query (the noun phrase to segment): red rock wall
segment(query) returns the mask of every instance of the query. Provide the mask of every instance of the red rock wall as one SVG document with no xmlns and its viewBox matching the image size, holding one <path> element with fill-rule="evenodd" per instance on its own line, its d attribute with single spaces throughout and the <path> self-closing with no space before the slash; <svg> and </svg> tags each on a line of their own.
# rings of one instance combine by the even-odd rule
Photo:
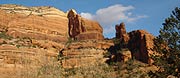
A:
<svg viewBox="0 0 180 78">
<path fill-rule="evenodd" d="M 153 36 L 149 34 L 149 33 L 144 30 L 136 30 L 138 31 L 133 31 L 129 33 L 130 39 L 128 45 L 128 47 L 132 53 L 132 56 L 134 56 L 134 58 L 143 62 L 148 63 L 149 56 L 148 47 L 152 46 L 154 45 L 146 45 L 149 43 L 146 43 L 150 40 L 152 41 L 153 44 L 153 38 L 152 40 L 150 39 L 146 39 L 149 37 L 152 37 L 153 37 Z M 149 36 L 147 37 L 145 36 Z"/>
<path fill-rule="evenodd" d="M 68 37 L 80 40 L 94 39 L 101 40 L 103 39 L 103 33 L 102 35 L 103 30 L 99 23 L 94 21 L 83 18 L 79 15 L 73 10 L 70 10 L 67 14 L 53 7 L 28 7 L 16 5 L 1 5 L 0 8 L 0 32 L 3 27 L 8 28 L 8 35 L 10 35 L 14 37 L 28 37 L 36 39 L 51 40 L 60 42 L 63 41 L 63 42 L 68 40 Z"/>
<path fill-rule="evenodd" d="M 55 15 L 57 16 L 48 16 L 48 14 L 44 16 L 39 16 L 35 14 L 33 14 L 27 15 L 23 13 L 23 12 L 30 11 L 28 10 L 23 11 L 25 10 L 24 9 L 20 10 L 22 11 L 22 14 L 20 11 L 16 13 L 12 13 L 10 12 L 9 14 L 9 11 L 14 11 L 16 12 L 16 10 L 10 9 L 11 10 L 1 9 L 2 7 L 1 5 L 0 10 L 0 26 L 3 27 L 1 26 L 8 28 L 8 32 L 7 34 L 14 37 L 28 37 L 36 39 L 49 40 L 58 41 L 67 41 L 68 21 L 67 17 L 66 17 L 65 13 L 59 13 L 60 12 L 62 11 L 58 10 L 58 14 Z M 3 7 L 10 8 L 12 7 L 6 6 Z M 53 13 L 56 13 L 56 10 L 55 12 Z M 16 8 L 15 6 L 14 8 Z M 51 15 L 50 13 L 49 15 Z"/>
</svg>

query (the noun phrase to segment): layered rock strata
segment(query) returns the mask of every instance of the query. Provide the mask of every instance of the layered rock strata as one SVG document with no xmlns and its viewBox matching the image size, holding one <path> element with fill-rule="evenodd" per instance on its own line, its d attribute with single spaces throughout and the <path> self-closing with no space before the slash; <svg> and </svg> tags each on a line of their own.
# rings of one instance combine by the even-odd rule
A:
<svg viewBox="0 0 180 78">
<path fill-rule="evenodd" d="M 68 16 L 69 21 L 68 28 L 68 33 L 70 37 L 76 40 L 91 40 L 89 39 L 101 40 L 103 39 L 103 35 L 102 34 L 103 30 L 99 23 L 95 21 L 89 20 L 86 19 L 81 17 L 81 16 L 77 14 L 75 10 L 71 9 L 68 13 L 67 18 Z"/>
<path fill-rule="evenodd" d="M 67 40 L 68 20 L 65 13 L 53 7 L 27 7 L 16 5 L 1 5 L 0 8 L 0 26 L 8 28 L 8 30 L 7 34 L 17 38 L 18 37 L 29 37 L 35 39 L 39 39 L 56 41 L 58 42 L 65 41 Z"/>
<path fill-rule="evenodd" d="M 62 62 L 62 66 L 66 68 L 78 67 L 87 66 L 98 64 L 106 63 L 104 62 L 109 58 L 105 58 L 104 55 L 106 53 L 107 53 L 109 48 L 114 45 L 112 41 L 110 40 L 99 41 L 95 40 L 91 40 L 89 41 L 83 41 L 77 42 L 73 42 L 66 48 L 61 51 L 60 52 L 62 56 L 61 55 Z"/>
<path fill-rule="evenodd" d="M 68 37 L 73 38 L 79 40 L 95 39 L 101 40 L 103 39 L 103 35 L 102 34 L 103 30 L 99 23 L 94 21 L 83 18 L 79 15 L 73 10 L 71 10 L 66 13 L 57 9 L 53 7 L 48 6 L 36 7 L 28 7 L 17 5 L 0 5 L 0 32 L 3 28 L 7 28 L 7 34 L 16 38 L 30 37 L 30 38 L 42 40 L 49 40 L 59 42 L 64 42 L 68 40 Z"/>
</svg>

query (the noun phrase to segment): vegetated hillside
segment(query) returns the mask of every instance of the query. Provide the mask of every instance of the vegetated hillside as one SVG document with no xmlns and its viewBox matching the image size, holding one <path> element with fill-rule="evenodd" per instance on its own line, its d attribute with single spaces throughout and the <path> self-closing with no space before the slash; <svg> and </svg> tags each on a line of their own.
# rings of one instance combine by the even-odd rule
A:
<svg viewBox="0 0 180 78">
<path fill-rule="evenodd" d="M 152 65 L 151 53 L 152 51 L 151 49 L 153 45 L 152 41 L 154 37 L 147 32 L 143 30 L 139 30 L 126 33 L 125 29 L 125 25 L 123 23 L 118 27 L 116 27 L 116 38 L 114 39 L 105 40 L 102 34 L 103 30 L 99 23 L 94 21 L 83 18 L 79 15 L 73 10 L 71 10 L 65 13 L 53 7 L 28 7 L 16 5 L 0 5 L 0 78 L 38 78 L 60 78 L 64 77 L 73 78 L 79 78 L 83 77 L 88 78 L 103 78 L 101 77 L 109 78 L 109 77 L 113 78 L 120 77 L 126 78 L 137 77 L 135 78 L 144 77 L 149 77 L 147 73 L 151 70 L 154 71 L 158 69 L 156 66 Z"/>
</svg>

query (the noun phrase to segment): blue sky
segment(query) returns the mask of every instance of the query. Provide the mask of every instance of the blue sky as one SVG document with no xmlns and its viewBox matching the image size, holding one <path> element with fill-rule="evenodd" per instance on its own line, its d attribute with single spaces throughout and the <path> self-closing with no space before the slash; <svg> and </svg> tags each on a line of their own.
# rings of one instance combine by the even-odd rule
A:
<svg viewBox="0 0 180 78">
<path fill-rule="evenodd" d="M 104 30 L 104 36 L 107 37 L 111 38 L 115 36 L 115 28 L 114 30 L 115 25 L 121 23 L 121 22 L 125 22 L 127 31 L 137 30 L 138 29 L 142 29 L 146 30 L 154 35 L 158 35 L 159 33 L 159 29 L 161 28 L 165 18 L 169 17 L 172 11 L 176 6 L 180 7 L 180 1 L 178 0 L 0 0 L 0 4 L 18 4 L 26 6 L 52 6 L 57 8 L 65 12 L 66 12 L 70 9 L 74 9 L 80 14 L 84 17 L 90 19 L 98 21 L 100 23 Z"/>
</svg>

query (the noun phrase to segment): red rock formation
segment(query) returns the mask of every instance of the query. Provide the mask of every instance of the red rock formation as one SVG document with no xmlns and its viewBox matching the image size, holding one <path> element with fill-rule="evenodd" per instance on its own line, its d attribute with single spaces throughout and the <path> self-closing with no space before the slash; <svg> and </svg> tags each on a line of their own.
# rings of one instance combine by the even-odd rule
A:
<svg viewBox="0 0 180 78">
<path fill-rule="evenodd" d="M 51 7 L 27 7 L 16 5 L 1 5 L 0 8 L 0 30 L 1 32 L 1 27 L 6 28 L 8 28 L 8 30 L 7 34 L 12 36 L 15 37 L 21 37 L 19 38 L 28 37 L 36 39 L 47 40 L 59 41 L 57 42 L 67 41 L 68 22 L 68 20 L 65 13 L 55 8 Z"/>
<path fill-rule="evenodd" d="M 123 42 L 127 43 L 129 39 L 129 37 L 127 33 L 126 32 L 125 25 L 122 21 L 122 23 L 119 24 L 121 25 L 116 25 L 115 30 L 116 28 L 116 38 L 121 40 Z"/>
<path fill-rule="evenodd" d="M 85 32 L 85 30 L 83 26 L 82 27 L 81 19 L 80 15 L 77 14 L 75 10 L 72 9 L 68 12 L 68 16 L 67 16 L 69 20 L 68 27 L 69 32 L 68 32 L 70 37 L 73 38 L 74 38 L 82 32 Z"/>
<path fill-rule="evenodd" d="M 69 11 L 67 16 L 69 20 L 68 27 L 68 33 L 71 38 L 79 40 L 95 39 L 101 40 L 102 38 L 103 40 L 102 30 L 103 30 L 99 23 L 96 22 L 91 20 L 86 20 L 88 19 L 83 18 L 79 15 L 77 14 L 75 10 L 71 10 Z"/>
<path fill-rule="evenodd" d="M 92 65 L 101 63 L 105 63 L 105 61 L 109 58 L 105 58 L 104 55 L 107 51 L 107 50 L 109 47 L 114 45 L 113 42 L 114 41 L 108 40 L 85 40 L 77 42 L 72 42 L 68 47 L 61 51 L 61 52 L 63 56 L 64 57 L 69 59 L 63 59 L 62 62 L 62 66 L 66 68 L 79 67 Z"/>
<path fill-rule="evenodd" d="M 125 43 L 123 42 L 128 43 L 123 46 L 127 46 L 131 52 L 132 57 L 134 57 L 136 59 L 146 63 L 150 63 L 149 60 L 151 59 L 149 58 L 154 52 L 153 53 L 152 49 L 154 46 L 154 40 L 153 42 L 154 36 L 147 32 L 148 31 L 142 30 L 138 30 L 130 32 L 128 34 L 126 33 L 125 24 L 123 23 L 119 24 L 121 25 L 116 25 L 115 30 L 116 28 L 116 38 L 119 39 L 120 39 L 120 44 Z M 122 46 L 121 47 L 122 49 Z"/>
<path fill-rule="evenodd" d="M 120 23 L 120 25 L 116 25 L 115 30 L 116 28 L 116 38 L 122 38 L 123 34 L 126 34 L 125 24 L 124 23 Z"/>
<path fill-rule="evenodd" d="M 0 8 L 0 30 L 1 32 L 3 28 L 8 28 L 8 30 L 7 34 L 12 36 L 15 37 L 29 37 L 35 39 L 47 40 L 51 40 L 61 42 L 67 41 L 68 36 L 72 38 L 80 40 L 93 39 L 103 39 L 102 31 L 103 31 L 102 27 L 97 22 L 85 19 L 86 18 L 83 18 L 79 15 L 73 10 L 70 10 L 67 14 L 53 7 L 28 7 L 16 5 L 1 5 Z"/>
<path fill-rule="evenodd" d="M 134 58 L 143 62 L 148 63 L 148 62 L 150 58 L 149 59 L 150 55 L 154 52 L 150 49 L 152 49 L 154 45 L 153 38 L 154 40 L 154 36 L 148 33 L 147 31 L 143 30 L 135 30 L 137 31 L 133 31 L 129 33 L 130 41 L 129 39 L 128 48 L 129 48 L 131 52 L 133 57 L 136 57 Z"/>
</svg>

